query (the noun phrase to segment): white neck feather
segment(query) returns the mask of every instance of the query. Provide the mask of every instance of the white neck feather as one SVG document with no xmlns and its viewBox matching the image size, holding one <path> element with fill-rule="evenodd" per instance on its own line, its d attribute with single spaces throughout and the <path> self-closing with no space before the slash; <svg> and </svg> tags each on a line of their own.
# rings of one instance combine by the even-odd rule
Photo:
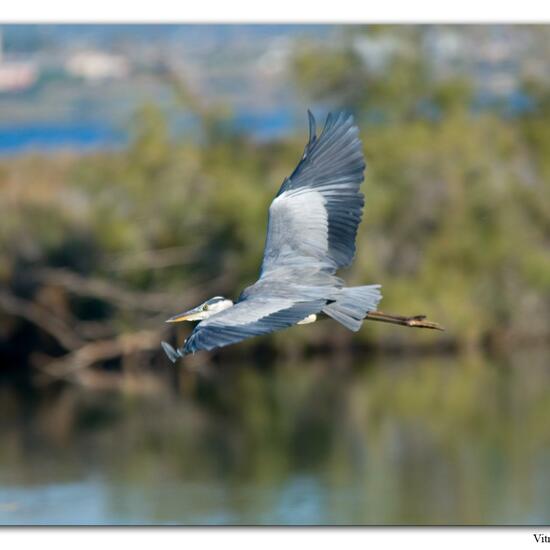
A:
<svg viewBox="0 0 550 550">
<path fill-rule="evenodd" d="M 209 305 L 208 310 L 204 312 L 206 314 L 206 318 L 210 317 L 215 314 L 220 312 L 233 306 L 233 301 L 226 299 Z"/>
</svg>

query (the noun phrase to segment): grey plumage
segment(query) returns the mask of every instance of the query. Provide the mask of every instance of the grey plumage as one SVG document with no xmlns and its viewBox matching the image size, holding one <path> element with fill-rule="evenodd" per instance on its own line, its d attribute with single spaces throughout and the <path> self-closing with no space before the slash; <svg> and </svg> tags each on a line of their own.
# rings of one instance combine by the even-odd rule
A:
<svg viewBox="0 0 550 550">
<path fill-rule="evenodd" d="M 270 207 L 264 256 L 258 281 L 244 290 L 235 304 L 202 320 L 196 327 L 181 350 L 175 350 L 167 344 L 162 344 L 171 359 L 200 350 L 208 350 L 234 343 L 253 336 L 265 334 L 291 326 L 312 314 L 325 313 L 352 330 L 358 330 L 367 312 L 375 310 L 381 298 L 380 285 L 345 288 L 342 280 L 335 275 L 337 269 L 350 265 L 355 254 L 355 240 L 364 202 L 360 187 L 365 167 L 361 143 L 351 115 L 328 116 L 324 129 L 317 138 L 315 119 L 309 111 L 309 139 L 300 162 L 290 177 L 285 180 Z"/>
<path fill-rule="evenodd" d="M 211 318 L 201 322 L 186 341 L 183 351 L 183 355 L 203 349 L 207 350 L 232 344 L 247 338 L 273 332 L 295 324 L 309 315 L 320 311 L 325 302 L 321 300 L 293 303 L 289 300 L 275 297 L 268 298 L 256 297 L 236 303 L 233 307 L 219 313 Z M 237 320 L 232 315 L 238 315 Z"/>
<path fill-rule="evenodd" d="M 301 160 L 291 176 L 284 181 L 278 194 L 271 206 L 266 247 L 262 270 L 274 263 L 273 246 L 280 252 L 288 250 L 288 246 L 294 246 L 298 255 L 290 257 L 301 264 L 304 258 L 300 254 L 322 253 L 319 258 L 325 267 L 334 269 L 347 266 L 351 263 L 355 253 L 355 240 L 358 226 L 361 220 L 364 197 L 360 191 L 365 165 L 361 142 L 358 136 L 358 129 L 353 122 L 353 117 L 340 113 L 336 118 L 329 114 L 321 135 L 317 139 L 315 120 L 312 114 L 308 111 L 310 126 L 310 136 Z M 290 232 L 288 226 L 285 232 L 287 241 L 282 243 L 273 243 L 274 239 L 280 233 L 270 231 L 271 226 L 282 220 L 284 215 L 277 206 L 277 201 L 286 196 L 290 206 L 293 200 L 298 206 L 316 205 L 322 204 L 328 218 L 328 224 L 322 227 L 320 219 L 313 216 L 313 211 L 301 213 L 294 218 L 296 232 Z M 313 244 L 302 239 L 304 230 L 318 229 L 317 239 Z M 323 250 L 326 240 L 328 234 L 328 250 Z M 276 254 L 274 259 L 282 260 Z M 326 239 L 320 238 L 323 233 Z"/>
</svg>

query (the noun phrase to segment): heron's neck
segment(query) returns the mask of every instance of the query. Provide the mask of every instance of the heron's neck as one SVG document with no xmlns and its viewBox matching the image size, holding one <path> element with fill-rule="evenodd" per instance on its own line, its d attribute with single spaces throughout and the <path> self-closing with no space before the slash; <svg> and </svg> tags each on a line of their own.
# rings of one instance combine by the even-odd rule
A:
<svg viewBox="0 0 550 550">
<path fill-rule="evenodd" d="M 210 306 L 208 310 L 208 316 L 207 318 L 220 312 L 233 306 L 234 305 L 232 301 L 228 299 L 224 299 L 211 305 Z"/>
</svg>

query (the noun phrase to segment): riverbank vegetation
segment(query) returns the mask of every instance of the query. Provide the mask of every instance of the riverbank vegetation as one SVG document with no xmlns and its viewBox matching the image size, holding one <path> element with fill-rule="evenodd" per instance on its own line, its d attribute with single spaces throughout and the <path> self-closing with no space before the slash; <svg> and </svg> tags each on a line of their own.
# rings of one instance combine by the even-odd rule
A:
<svg viewBox="0 0 550 550">
<path fill-rule="evenodd" d="M 355 335 L 327 321 L 256 339 L 223 351 L 224 358 L 255 354 L 263 360 L 321 352 L 345 354 L 353 350 L 402 350 L 459 351 L 489 348 L 495 350 L 547 342 L 550 328 L 550 91 L 540 83 L 524 82 L 530 107 L 512 113 L 500 104 L 478 110 L 472 85 L 465 78 L 431 79 L 419 56 L 395 55 L 383 74 L 368 72 L 344 45 L 340 51 L 310 52 L 305 44 L 293 60 L 297 88 L 304 97 L 304 130 L 279 141 L 258 142 L 230 128 L 220 111 L 192 102 L 182 83 L 174 82 L 183 109 L 192 110 L 201 127 L 201 135 L 176 139 L 170 133 L 169 116 L 150 103 L 136 113 L 132 142 L 122 150 L 84 155 L 30 156 L 3 159 L 0 164 L 0 350 L 2 370 L 12 375 L 72 376 L 75 372 L 133 373 L 152 370 L 166 363 L 159 346 L 160 339 L 172 338 L 173 328 L 163 325 L 166 318 L 215 294 L 235 298 L 243 287 L 256 279 L 261 259 L 269 204 L 285 176 L 292 172 L 306 140 L 306 106 L 312 103 L 352 109 L 359 123 L 367 161 L 365 216 L 358 235 L 356 261 L 344 276 L 349 284 L 382 283 L 384 298 L 380 309 L 397 314 L 423 314 L 447 327 L 445 334 L 368 323 Z M 176 338 L 180 344 L 191 327 L 181 327 Z M 221 356 L 202 354 L 201 363 Z"/>
</svg>

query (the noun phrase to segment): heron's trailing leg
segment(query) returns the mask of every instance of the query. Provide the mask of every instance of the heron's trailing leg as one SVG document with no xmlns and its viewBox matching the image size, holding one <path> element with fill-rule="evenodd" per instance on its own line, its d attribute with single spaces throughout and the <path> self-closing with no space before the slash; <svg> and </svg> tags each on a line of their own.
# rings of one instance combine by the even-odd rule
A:
<svg viewBox="0 0 550 550">
<path fill-rule="evenodd" d="M 437 323 L 427 321 L 425 315 L 410 316 L 410 317 L 387 314 L 380 311 L 370 311 L 364 319 L 411 327 L 422 328 L 444 331 L 445 329 Z"/>
</svg>

